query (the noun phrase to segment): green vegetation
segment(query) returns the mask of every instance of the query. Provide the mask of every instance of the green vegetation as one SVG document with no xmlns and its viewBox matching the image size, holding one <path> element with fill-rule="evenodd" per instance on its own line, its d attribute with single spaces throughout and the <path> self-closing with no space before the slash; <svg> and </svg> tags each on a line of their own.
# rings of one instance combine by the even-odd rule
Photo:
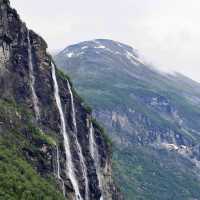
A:
<svg viewBox="0 0 200 200">
<path fill-rule="evenodd" d="M 57 69 L 57 73 L 58 77 L 62 78 L 61 79 L 65 81 L 69 81 L 69 83 L 71 87 L 73 94 L 81 103 L 87 113 L 91 113 L 92 112 L 92 108 L 85 102 L 84 98 L 81 97 L 76 91 L 73 86 L 73 84 L 69 76 L 66 75 L 61 69 Z"/>
<path fill-rule="evenodd" d="M 6 101 L 0 100 L 0 166 L 0 200 L 59 200 L 64 200 L 63 195 L 59 192 L 57 187 L 52 180 L 52 175 L 49 174 L 48 178 L 43 178 L 36 172 L 35 168 L 36 162 L 41 162 L 46 161 L 45 155 L 43 153 L 41 149 L 42 145 L 46 144 L 50 149 L 55 143 L 51 136 L 42 133 L 41 130 L 34 126 L 34 125 L 31 121 L 31 113 L 25 109 L 25 107 L 16 105 L 15 103 Z M 24 153 L 28 151 L 30 152 L 34 159 L 32 161 L 27 158 Z"/>
<path fill-rule="evenodd" d="M 105 141 L 108 145 L 111 149 L 113 145 L 113 143 L 111 139 L 105 131 L 105 129 L 98 123 L 96 119 L 93 118 L 92 121 L 94 128 L 98 129 L 102 135 Z"/>
<path fill-rule="evenodd" d="M 62 80 L 69 81 L 69 83 L 71 86 L 72 88 L 73 86 L 72 82 L 69 76 L 60 69 L 56 68 L 56 70 L 57 76 L 61 78 Z"/>
<path fill-rule="evenodd" d="M 49 145 L 55 146 L 56 145 L 56 141 L 50 136 L 45 133 L 40 129 L 39 128 L 34 126 L 31 124 L 30 124 L 28 128 L 28 129 L 32 134 L 33 132 L 32 136 L 34 140 L 40 140 L 44 143 L 48 144 Z"/>
<path fill-rule="evenodd" d="M 116 148 L 113 158 L 114 176 L 116 180 L 119 185 L 123 185 L 122 189 L 126 200 L 155 200 L 159 199 L 166 200 L 187 200 L 191 198 L 198 199 L 200 194 L 200 183 L 195 173 L 191 169 L 195 168 L 193 167 L 190 162 L 185 161 L 174 153 L 169 153 L 165 150 L 161 150 L 158 152 L 154 150 L 149 147 L 138 147 L 134 146 L 131 150 L 131 148 L 120 150 Z"/>
<path fill-rule="evenodd" d="M 0 144 L 0 199 L 3 200 L 37 200 L 35 199 L 42 200 L 64 200 L 61 193 L 56 190 L 54 185 L 48 181 L 40 177 L 31 166 L 31 165 L 26 162 L 20 155 L 16 153 L 17 151 L 16 149 L 12 149 L 12 147 L 8 147 L 1 143 Z"/>
</svg>

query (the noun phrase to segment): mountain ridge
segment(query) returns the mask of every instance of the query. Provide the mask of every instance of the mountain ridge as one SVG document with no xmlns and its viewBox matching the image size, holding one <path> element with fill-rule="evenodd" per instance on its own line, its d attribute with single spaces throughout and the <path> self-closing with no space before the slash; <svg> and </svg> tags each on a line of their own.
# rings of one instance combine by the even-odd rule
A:
<svg viewBox="0 0 200 200">
<path fill-rule="evenodd" d="M 116 146 L 114 154 L 114 172 L 124 194 L 127 200 L 140 199 L 173 199 L 170 194 L 173 194 L 175 199 L 185 200 L 198 198 L 199 178 L 199 145 L 200 139 L 199 134 L 200 128 L 199 124 L 200 110 L 200 93 L 199 86 L 200 84 L 180 74 L 173 75 L 161 73 L 145 63 L 137 57 L 137 52 L 132 48 L 127 49 L 127 45 L 118 45 L 118 42 L 112 41 L 98 40 L 81 43 L 70 46 L 56 56 L 55 59 L 58 66 L 72 77 L 75 87 L 79 92 L 90 104 L 94 111 L 93 115 L 101 122 L 103 123 L 114 142 Z M 162 166 L 167 166 L 162 171 Z M 174 177 L 169 179 L 168 175 Z M 187 172 L 188 168 L 192 170 Z M 157 190 L 153 185 L 157 186 Z"/>
</svg>

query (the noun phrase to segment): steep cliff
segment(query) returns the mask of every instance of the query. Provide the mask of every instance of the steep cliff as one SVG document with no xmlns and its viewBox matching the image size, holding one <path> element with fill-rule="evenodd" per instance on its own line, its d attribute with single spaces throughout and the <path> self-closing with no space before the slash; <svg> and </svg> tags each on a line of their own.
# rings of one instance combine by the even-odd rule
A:
<svg viewBox="0 0 200 200">
<path fill-rule="evenodd" d="M 115 186 L 112 179 L 110 146 L 106 141 L 104 135 L 96 122 L 92 118 L 90 110 L 85 106 L 83 102 L 74 90 L 69 79 L 57 69 L 51 57 L 46 51 L 47 45 L 43 39 L 35 33 L 26 27 L 15 10 L 11 8 L 8 0 L 0 0 L 0 176 L 1 180 L 0 187 L 0 199 L 64 199 L 64 195 L 67 199 L 86 200 L 100 200 L 98 199 L 115 200 L 122 199 Z"/>
<path fill-rule="evenodd" d="M 84 42 L 69 46 L 58 54 L 55 58 L 58 65 L 72 77 L 75 86 L 79 92 L 92 106 L 94 110 L 94 116 L 104 124 L 115 144 L 114 159 L 114 168 L 115 176 L 121 187 L 125 195 L 126 199 L 135 200 L 139 199 L 152 200 L 161 200 L 174 199 L 178 200 L 199 199 L 200 192 L 200 181 L 199 177 L 200 155 L 199 147 L 200 143 L 200 126 L 199 122 L 200 112 L 200 84 L 195 82 L 184 76 L 178 73 L 168 74 L 159 71 L 145 63 L 138 55 L 137 51 L 130 46 L 111 40 L 100 39 Z"/>
</svg>

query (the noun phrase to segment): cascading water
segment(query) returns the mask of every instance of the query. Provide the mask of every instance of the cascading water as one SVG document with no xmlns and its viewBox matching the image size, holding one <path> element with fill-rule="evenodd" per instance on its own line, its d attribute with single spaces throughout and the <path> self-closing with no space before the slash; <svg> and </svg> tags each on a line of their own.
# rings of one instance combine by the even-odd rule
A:
<svg viewBox="0 0 200 200">
<path fill-rule="evenodd" d="M 102 194 L 102 183 L 101 176 L 100 165 L 99 154 L 95 139 L 94 132 L 94 130 L 92 122 L 90 122 L 89 135 L 89 139 L 90 153 L 94 161 L 96 169 L 97 177 L 99 182 L 100 190 L 101 188 L 101 192 Z M 100 200 L 103 200 L 103 196 L 101 195 Z"/>
<path fill-rule="evenodd" d="M 32 93 L 32 97 L 34 106 L 35 115 L 37 120 L 41 119 L 40 118 L 40 112 L 38 104 L 38 98 L 35 91 L 35 79 L 33 67 L 32 56 L 32 49 L 30 39 L 29 29 L 27 33 L 28 47 L 28 54 L 29 66 L 29 70 L 30 84 Z"/>
<path fill-rule="evenodd" d="M 65 187 L 64 182 L 60 174 L 60 162 L 59 149 L 57 145 L 56 146 L 56 161 L 57 161 L 56 165 L 57 163 L 56 168 L 57 168 L 56 171 L 56 175 L 58 179 L 62 184 L 62 189 L 64 197 L 66 193 L 65 191 Z"/>
<path fill-rule="evenodd" d="M 67 81 L 68 88 L 70 93 L 71 103 L 72 114 L 74 130 L 75 134 L 75 138 L 76 146 L 77 146 L 80 160 L 83 174 L 85 182 L 85 200 L 89 200 L 89 186 L 87 174 L 87 168 L 85 163 L 85 159 L 84 159 L 81 146 L 78 141 L 77 136 L 77 128 L 76 117 L 74 101 L 73 95 L 70 84 L 69 85 L 69 81 Z"/>
<path fill-rule="evenodd" d="M 63 111 L 60 97 L 59 93 L 59 89 L 56 76 L 55 66 L 52 62 L 52 76 L 54 84 L 54 93 L 56 101 L 57 106 L 59 111 L 61 123 L 61 132 L 63 136 L 64 140 L 64 145 L 66 157 L 66 162 L 67 160 L 66 167 L 67 165 L 66 170 L 71 181 L 73 187 L 75 191 L 75 200 L 83 200 L 80 193 L 79 189 L 78 182 L 75 175 L 73 162 L 72 159 L 70 148 L 70 144 L 68 136 L 66 129 L 66 126 L 65 119 Z"/>
<path fill-rule="evenodd" d="M 9 47 L 10 49 L 9 45 L 7 45 L 4 41 L 0 47 L 0 67 L 2 68 L 9 59 L 10 55 L 10 52 Z"/>
</svg>

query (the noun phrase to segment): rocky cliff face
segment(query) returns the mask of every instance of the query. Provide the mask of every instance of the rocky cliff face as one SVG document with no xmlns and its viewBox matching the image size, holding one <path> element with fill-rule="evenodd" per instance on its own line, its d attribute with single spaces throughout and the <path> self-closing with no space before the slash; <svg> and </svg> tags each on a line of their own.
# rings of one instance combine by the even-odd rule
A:
<svg viewBox="0 0 200 200">
<path fill-rule="evenodd" d="M 166 199 L 174 199 L 170 196 L 173 192 L 177 199 L 198 199 L 197 195 L 200 184 L 198 173 L 199 173 L 199 149 L 200 139 L 199 134 L 200 128 L 199 124 L 200 108 L 200 86 L 199 84 L 180 74 L 166 74 L 159 71 L 150 66 L 140 59 L 136 50 L 129 46 L 115 41 L 100 39 L 98 40 L 88 41 L 73 45 L 68 47 L 62 51 L 55 57 L 57 64 L 73 78 L 74 84 L 80 93 L 92 106 L 94 110 L 93 114 L 98 120 L 102 122 L 116 145 L 114 156 L 115 166 L 115 173 L 119 183 L 127 199 Z"/>
<path fill-rule="evenodd" d="M 105 141 L 104 136 L 98 125 L 93 122 L 91 114 L 75 91 L 74 91 L 68 78 L 56 68 L 51 57 L 47 52 L 47 44 L 41 37 L 26 27 L 15 10 L 11 8 L 8 0 L 0 0 L 0 93 L 1 109 L 0 139 L 2 144 L 7 144 L 11 143 L 18 156 L 25 162 L 32 167 L 38 177 L 44 180 L 49 180 L 57 191 L 51 195 L 51 199 L 59 199 L 64 198 L 58 192 L 62 192 L 67 199 L 86 200 L 100 200 L 98 199 L 115 200 L 122 199 L 115 186 L 112 179 L 111 162 L 111 154 L 109 144 Z M 17 195 L 28 195 L 28 191 L 21 189 L 16 189 Z M 91 152 L 95 148 L 98 155 L 98 162 L 92 157 Z M 93 142 L 89 139 L 93 133 Z M 9 195 L 9 191 L 4 193 Z M 37 191 L 32 194 L 37 195 Z M 44 199 L 48 198 L 47 194 Z M 11 140 L 12 136 L 15 139 Z"/>
</svg>

